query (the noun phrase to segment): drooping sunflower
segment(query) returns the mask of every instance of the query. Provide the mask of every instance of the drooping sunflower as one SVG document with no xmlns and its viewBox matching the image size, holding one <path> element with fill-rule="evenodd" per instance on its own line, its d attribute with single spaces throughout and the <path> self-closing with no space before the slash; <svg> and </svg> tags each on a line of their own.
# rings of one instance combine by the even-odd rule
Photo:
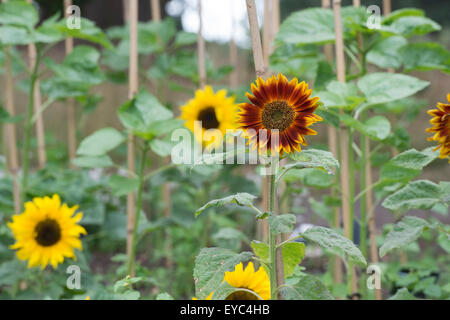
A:
<svg viewBox="0 0 450 320">
<path fill-rule="evenodd" d="M 275 152 L 282 153 L 282 152 L 289 153 L 301 150 L 301 145 L 307 145 L 304 136 L 318 134 L 308 126 L 323 119 L 314 113 L 318 106 L 319 97 L 310 98 L 312 90 L 308 88 L 308 84 L 304 82 L 298 83 L 298 79 L 294 78 L 289 82 L 284 75 L 278 73 L 278 77 L 273 76 L 266 81 L 259 77 L 256 81 L 256 85 L 252 83 L 251 88 L 252 94 L 246 93 L 247 97 L 251 103 L 243 103 L 239 105 L 238 122 L 240 128 L 244 130 L 244 135 L 249 138 L 249 143 L 255 148 L 271 151 L 273 147 Z M 259 134 L 263 129 L 267 130 L 267 135 Z M 277 139 L 278 143 L 272 140 Z"/>
<path fill-rule="evenodd" d="M 242 262 L 235 266 L 235 270 L 230 272 L 229 271 L 225 272 L 224 280 L 233 287 L 243 289 L 234 292 L 225 299 L 228 300 L 270 300 L 270 281 L 268 276 L 264 269 L 261 266 L 255 273 L 254 265 L 250 261 L 244 270 Z"/>
<path fill-rule="evenodd" d="M 433 150 L 438 150 L 440 147 L 440 158 L 445 158 L 449 157 L 449 163 L 450 161 L 450 92 L 447 96 L 448 103 L 442 103 L 438 102 L 437 109 L 428 110 L 428 114 L 434 117 L 429 121 L 433 126 L 425 131 L 430 132 L 435 132 L 434 136 L 427 139 L 427 140 L 432 141 L 436 141 L 440 144 Z"/>
<path fill-rule="evenodd" d="M 194 98 L 188 101 L 185 105 L 180 108 L 182 112 L 180 118 L 186 121 L 185 126 L 191 130 L 196 135 L 195 137 L 198 142 L 206 146 L 218 146 L 223 140 L 213 137 L 209 139 L 205 136 L 205 132 L 210 129 L 217 129 L 224 135 L 227 129 L 231 130 L 236 128 L 236 114 L 237 108 L 235 102 L 234 97 L 228 97 L 225 89 L 219 90 L 216 94 L 210 86 L 205 86 L 203 90 L 201 89 L 197 90 Z M 201 122 L 201 127 L 195 130 L 195 126 L 197 121 Z"/>
<path fill-rule="evenodd" d="M 51 198 L 46 196 L 42 198 L 37 197 L 30 201 L 25 203 L 25 211 L 18 215 L 12 216 L 12 222 L 8 223 L 9 228 L 12 230 L 16 243 L 10 246 L 11 249 L 17 249 L 16 255 L 21 260 L 28 260 L 28 268 L 40 265 L 43 270 L 49 263 L 56 269 L 58 264 L 63 262 L 64 258 L 72 258 L 76 259 L 74 248 L 82 250 L 82 244 L 79 235 L 88 233 L 83 227 L 77 224 L 82 218 L 82 212 L 73 215 L 79 206 L 68 207 L 66 203 L 61 205 L 60 197 L 56 194 Z"/>
<path fill-rule="evenodd" d="M 225 272 L 224 279 L 223 281 L 226 282 L 231 286 L 238 289 L 225 298 L 225 300 L 270 300 L 271 296 L 270 289 L 270 281 L 268 276 L 264 269 L 261 266 L 255 273 L 254 265 L 250 261 L 244 270 L 242 262 L 235 266 L 234 271 L 229 271 Z M 214 293 L 212 291 L 204 300 L 211 300 Z M 195 296 L 192 300 L 198 300 Z"/>
</svg>

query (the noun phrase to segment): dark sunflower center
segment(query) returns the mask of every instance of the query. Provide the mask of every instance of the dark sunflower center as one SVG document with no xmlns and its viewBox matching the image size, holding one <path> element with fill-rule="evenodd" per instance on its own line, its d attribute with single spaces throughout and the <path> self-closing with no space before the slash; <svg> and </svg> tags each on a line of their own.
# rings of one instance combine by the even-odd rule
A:
<svg viewBox="0 0 450 320">
<path fill-rule="evenodd" d="M 266 129 L 278 129 L 280 132 L 286 130 L 292 123 L 294 121 L 295 113 L 294 109 L 285 101 L 276 100 L 266 104 L 262 113 L 262 123 Z"/>
<path fill-rule="evenodd" d="M 248 291 L 244 290 L 238 290 L 227 296 L 225 300 L 259 300 L 257 296 Z"/>
<path fill-rule="evenodd" d="M 219 127 L 219 123 L 217 119 L 215 109 L 212 107 L 207 107 L 199 112 L 198 116 L 198 120 L 202 122 L 202 127 L 206 129 L 206 130 L 211 129 L 215 129 Z"/>
<path fill-rule="evenodd" d="M 55 220 L 47 218 L 36 225 L 35 230 L 35 235 L 36 233 L 35 239 L 39 245 L 44 246 L 51 246 L 55 244 L 60 240 L 61 236 L 61 229 L 59 225 Z"/>
</svg>

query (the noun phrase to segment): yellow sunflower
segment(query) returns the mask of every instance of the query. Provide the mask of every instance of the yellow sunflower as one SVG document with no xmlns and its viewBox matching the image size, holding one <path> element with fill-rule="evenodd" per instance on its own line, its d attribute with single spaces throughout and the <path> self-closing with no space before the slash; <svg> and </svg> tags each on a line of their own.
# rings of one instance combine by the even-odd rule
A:
<svg viewBox="0 0 450 320">
<path fill-rule="evenodd" d="M 235 270 L 225 272 L 224 279 L 229 285 L 237 289 L 238 289 L 225 298 L 225 300 L 270 300 L 271 296 L 270 289 L 270 281 L 268 276 L 264 269 L 261 267 L 255 272 L 253 263 L 250 261 L 244 270 L 242 262 L 235 266 Z M 213 292 L 211 292 L 205 300 L 212 300 Z M 192 300 L 198 300 L 195 296 Z"/>
<path fill-rule="evenodd" d="M 61 204 L 59 196 L 55 194 L 52 198 L 46 196 L 42 198 L 37 197 L 30 201 L 25 203 L 25 211 L 21 214 L 12 216 L 12 222 L 8 223 L 9 228 L 11 229 L 17 242 L 9 247 L 12 249 L 19 249 L 16 253 L 19 260 L 28 260 L 28 268 L 40 265 L 43 270 L 49 263 L 56 269 L 58 264 L 63 262 L 65 257 L 76 259 L 74 248 L 82 250 L 82 244 L 79 238 L 81 234 L 86 234 L 86 230 L 81 226 L 77 224 L 82 218 L 82 212 L 73 215 L 79 206 L 75 206 L 70 208 L 65 204 Z"/>
<path fill-rule="evenodd" d="M 230 272 L 225 272 L 224 280 L 233 287 L 243 289 L 234 292 L 225 299 L 228 300 L 270 300 L 270 281 L 268 276 L 264 269 L 261 267 L 255 272 L 253 263 L 250 261 L 244 270 L 242 262 L 235 266 L 235 270 Z"/>
<path fill-rule="evenodd" d="M 318 106 L 319 97 L 310 98 L 312 90 L 308 88 L 308 84 L 304 82 L 299 83 L 296 77 L 289 82 L 284 75 L 278 73 L 278 77 L 273 76 L 266 81 L 259 77 L 256 81 L 256 85 L 252 83 L 251 90 L 253 94 L 245 93 L 251 103 L 243 103 L 239 105 L 240 110 L 238 122 L 241 129 L 243 129 L 245 136 L 249 138 L 249 143 L 255 148 L 269 151 L 273 148 L 275 152 L 281 153 L 284 152 L 289 153 L 301 150 L 301 145 L 306 145 L 305 135 L 315 135 L 318 133 L 308 127 L 312 124 L 323 119 L 314 113 Z M 267 130 L 267 135 L 260 134 L 261 130 Z"/>
<path fill-rule="evenodd" d="M 450 92 L 447 96 L 448 103 L 437 103 L 437 109 L 428 110 L 428 114 L 434 117 L 429 121 L 433 126 L 425 131 L 430 132 L 435 132 L 434 136 L 427 139 L 427 140 L 432 141 L 437 141 L 439 144 L 434 150 L 440 149 L 440 158 L 445 158 L 449 157 L 449 163 L 450 161 Z"/>
<path fill-rule="evenodd" d="M 186 120 L 185 126 L 191 130 L 196 135 L 195 137 L 198 142 L 206 146 L 218 146 L 222 141 L 222 139 L 218 139 L 214 136 L 209 137 L 204 133 L 210 129 L 216 129 L 220 131 L 223 137 L 227 129 L 236 129 L 236 106 L 234 97 L 227 97 L 227 91 L 223 89 L 215 93 L 210 86 L 206 86 L 203 90 L 197 90 L 193 99 L 189 100 L 187 104 L 181 107 L 181 119 Z M 195 131 L 196 122 L 201 126 Z"/>
</svg>

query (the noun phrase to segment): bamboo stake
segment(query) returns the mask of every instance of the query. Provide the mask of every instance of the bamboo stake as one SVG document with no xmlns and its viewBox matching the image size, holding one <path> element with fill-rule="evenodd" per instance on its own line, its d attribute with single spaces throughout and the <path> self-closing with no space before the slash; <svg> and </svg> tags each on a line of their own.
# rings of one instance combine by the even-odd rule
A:
<svg viewBox="0 0 450 320">
<path fill-rule="evenodd" d="M 13 200 L 15 213 L 19 213 L 21 209 L 20 189 L 18 180 L 19 162 L 15 125 L 11 123 L 6 123 L 4 126 L 4 135 L 8 146 L 7 148 L 8 152 L 7 156 L 8 164 L 8 169 L 12 175 L 13 179 Z M 15 116 L 14 91 L 14 81 L 12 73 L 11 64 L 10 47 L 4 48 L 5 54 L 5 108 L 11 116 Z M 6 2 L 8 0 L 2 0 L 2 2 Z"/>
<path fill-rule="evenodd" d="M 260 77 L 267 78 L 268 70 L 264 63 L 264 57 L 261 42 L 255 2 L 254 0 L 246 0 L 248 17 L 249 21 L 251 38 L 253 53 L 256 77 Z M 284 275 L 282 255 L 281 250 L 276 250 L 276 264 L 275 268 L 276 272 L 276 282 L 278 287 L 284 283 Z M 264 194 L 268 194 L 267 190 L 271 190 L 274 188 L 274 180 L 272 176 L 267 175 L 263 186 Z M 263 203 L 271 204 L 270 206 L 275 208 L 274 199 L 266 202 L 263 199 Z M 279 244 L 282 236 L 276 235 L 275 244 Z M 272 190 L 270 194 L 275 194 Z"/>
<path fill-rule="evenodd" d="M 168 219 L 171 215 L 171 194 L 170 183 L 167 182 L 163 184 L 162 191 L 162 198 L 164 205 L 164 216 Z M 161 17 L 160 0 L 151 0 L 152 21 L 157 22 L 161 21 Z M 167 251 L 166 266 L 171 269 L 173 265 L 172 252 L 172 247 L 170 235 L 167 231 L 166 233 L 167 247 Z M 167 165 L 170 164 L 170 158 L 165 158 L 163 162 Z"/>
<path fill-rule="evenodd" d="M 265 66 L 269 66 L 270 46 L 272 35 L 272 33 L 271 28 L 273 23 L 272 22 L 271 16 L 272 10 L 272 5 L 271 0 L 264 0 L 264 8 L 263 29 L 263 33 L 262 31 L 263 39 L 263 48 L 264 62 Z"/>
<path fill-rule="evenodd" d="M 161 20 L 161 16 L 160 1 L 158 0 L 151 0 L 151 4 L 152 20 L 155 21 L 159 21 Z"/>
<path fill-rule="evenodd" d="M 335 127 L 331 125 L 327 125 L 328 133 L 328 143 L 330 151 L 337 160 L 338 158 L 338 152 L 337 131 Z M 343 279 L 342 278 L 342 263 L 339 257 L 335 257 L 333 260 L 333 279 L 335 283 L 341 283 Z M 324 53 L 326 60 L 331 64 L 333 60 L 333 49 L 331 44 L 324 44 Z M 340 228 L 340 224 L 341 218 L 339 209 L 335 208 L 333 226 L 338 229 Z M 322 7 L 327 9 L 331 9 L 331 0 L 322 0 Z M 336 192 L 332 191 L 332 196 Z"/>
<path fill-rule="evenodd" d="M 138 17 L 138 0 L 129 0 L 129 18 L 130 46 L 129 69 L 129 91 L 128 98 L 132 100 L 138 90 L 138 35 L 137 31 Z M 136 208 L 135 196 L 133 192 L 130 192 L 127 197 L 127 254 L 129 258 L 132 250 L 132 239 L 134 230 L 135 218 L 135 206 Z M 128 147 L 127 156 L 128 170 L 131 175 L 135 170 L 135 140 L 134 136 L 131 132 L 128 136 Z M 131 272 L 131 276 L 133 276 L 135 272 L 134 263 Z"/>
<path fill-rule="evenodd" d="M 129 19 L 129 0 L 122 0 L 123 10 L 123 20 L 124 24 L 128 23 Z"/>
<path fill-rule="evenodd" d="M 76 168 L 72 161 L 76 156 L 76 148 L 77 144 L 76 133 L 76 114 L 75 103 L 73 99 L 67 99 L 67 132 L 68 144 L 69 164 L 70 168 Z M 65 47 L 66 55 L 69 55 L 73 50 L 73 38 L 65 38 Z M 66 19 L 69 15 L 68 11 L 67 13 L 67 8 L 72 5 L 72 0 L 64 0 L 64 12 Z"/>
<path fill-rule="evenodd" d="M 197 43 L 198 57 L 198 65 L 199 83 L 199 87 L 202 88 L 206 85 L 206 65 L 205 48 L 205 44 L 202 33 L 203 32 L 202 11 L 202 0 L 198 0 L 198 12 L 199 20 L 198 39 Z"/>
<path fill-rule="evenodd" d="M 44 168 L 46 164 L 45 136 L 43 117 L 42 113 L 38 112 L 41 106 L 41 96 L 40 91 L 39 80 L 36 80 L 33 99 L 34 101 L 34 111 L 36 114 L 36 130 L 38 153 L 38 160 L 39 168 Z M 30 69 L 32 70 L 36 62 L 36 46 L 32 43 L 28 45 L 28 52 Z M 33 0 L 27 0 L 27 2 L 31 4 Z"/>
<path fill-rule="evenodd" d="M 271 0 L 272 2 L 272 33 L 271 38 L 270 55 L 273 51 L 273 42 L 279 29 L 280 25 L 280 0 Z"/>
<path fill-rule="evenodd" d="M 351 192 L 350 182 L 349 151 L 349 134 L 347 128 L 341 124 L 339 140 L 340 138 L 341 166 L 341 173 L 340 178 L 341 182 L 342 202 L 342 213 L 344 225 L 344 234 L 348 239 L 352 239 L 352 233 L 351 208 L 352 203 L 350 198 Z M 335 52 L 336 56 L 337 79 L 341 82 L 346 82 L 344 47 L 342 27 L 341 8 L 341 0 L 333 0 L 334 19 L 336 38 Z M 349 290 L 356 292 L 355 288 L 357 287 L 356 274 L 351 264 L 349 264 L 348 273 L 351 280 L 349 283 Z"/>
<path fill-rule="evenodd" d="M 229 62 L 232 67 L 233 67 L 233 71 L 230 73 L 229 80 L 229 84 L 231 88 L 237 88 L 239 81 L 239 75 L 237 71 L 238 65 L 238 49 L 234 39 L 234 36 L 236 28 L 236 23 L 234 15 L 234 9 L 233 2 L 235 1 L 230 1 L 231 9 L 231 15 L 232 21 L 231 34 L 229 48 Z"/>
</svg>

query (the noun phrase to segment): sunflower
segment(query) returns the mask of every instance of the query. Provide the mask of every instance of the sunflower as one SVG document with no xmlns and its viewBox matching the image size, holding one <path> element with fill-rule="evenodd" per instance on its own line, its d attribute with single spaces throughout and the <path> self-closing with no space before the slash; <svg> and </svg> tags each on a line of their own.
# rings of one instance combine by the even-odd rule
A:
<svg viewBox="0 0 450 320">
<path fill-rule="evenodd" d="M 232 287 L 242 289 L 234 292 L 225 299 L 228 300 L 270 300 L 270 283 L 269 278 L 265 270 L 261 267 L 255 272 L 253 263 L 250 261 L 244 270 L 242 262 L 235 266 L 235 270 L 231 272 L 225 272 L 224 281 L 228 282 Z"/>
<path fill-rule="evenodd" d="M 440 158 L 445 158 L 450 157 L 450 93 L 446 95 L 449 103 L 442 103 L 438 102 L 437 109 L 428 110 L 428 114 L 434 117 L 429 121 L 433 126 L 425 131 L 429 132 L 435 132 L 434 136 L 427 139 L 427 140 L 431 141 L 433 140 L 438 142 L 439 144 L 434 150 L 440 149 Z"/>
<path fill-rule="evenodd" d="M 185 126 L 191 130 L 196 136 L 196 140 L 200 143 L 207 146 L 218 146 L 223 140 L 213 137 L 209 139 L 205 136 L 205 132 L 210 129 L 217 129 L 224 135 L 227 129 L 236 129 L 236 105 L 233 97 L 227 97 L 227 91 L 223 89 L 215 93 L 210 86 L 206 86 L 203 90 L 197 90 L 193 99 L 189 100 L 187 104 L 181 107 L 182 112 L 180 118 L 186 121 Z M 198 120 L 200 123 L 200 130 L 195 130 L 195 127 Z"/>
<path fill-rule="evenodd" d="M 251 89 L 253 94 L 245 93 L 251 103 L 243 103 L 239 105 L 238 121 L 240 128 L 244 130 L 244 135 L 249 138 L 249 142 L 254 148 L 258 147 L 259 150 L 273 150 L 278 153 L 284 152 L 289 153 L 301 150 L 301 145 L 307 145 L 304 136 L 318 134 L 308 126 L 323 119 L 314 113 L 318 106 L 319 97 L 311 98 L 311 91 L 305 82 L 298 83 L 297 77 L 293 79 L 289 82 L 284 75 L 278 73 L 278 77 L 273 76 L 266 81 L 259 77 L 256 81 L 256 85 L 252 82 Z M 263 129 L 267 130 L 267 135 L 260 134 Z"/>
<path fill-rule="evenodd" d="M 268 276 L 264 269 L 261 267 L 255 272 L 253 263 L 250 261 L 244 270 L 242 262 L 235 266 L 235 270 L 225 272 L 224 278 L 223 282 L 227 282 L 231 286 L 237 289 L 227 297 L 224 300 L 270 300 L 270 281 Z M 211 292 L 204 300 L 212 300 L 213 292 Z M 197 298 L 193 297 L 192 300 L 198 300 Z"/>
<path fill-rule="evenodd" d="M 77 224 L 82 218 L 82 212 L 73 215 L 79 206 L 69 207 L 65 204 L 61 204 L 59 196 L 55 194 L 52 198 L 46 196 L 42 198 L 37 197 L 30 201 L 25 203 L 25 211 L 21 214 L 12 216 L 12 222 L 7 224 L 12 231 L 17 242 L 10 247 L 12 249 L 18 249 L 17 256 L 20 260 L 28 260 L 28 268 L 40 265 L 43 270 L 49 263 L 56 269 L 58 264 L 63 262 L 65 257 L 76 259 L 74 248 L 81 250 L 82 248 L 81 240 L 79 238 L 81 234 L 86 234 L 86 230 L 81 226 Z"/>
</svg>

